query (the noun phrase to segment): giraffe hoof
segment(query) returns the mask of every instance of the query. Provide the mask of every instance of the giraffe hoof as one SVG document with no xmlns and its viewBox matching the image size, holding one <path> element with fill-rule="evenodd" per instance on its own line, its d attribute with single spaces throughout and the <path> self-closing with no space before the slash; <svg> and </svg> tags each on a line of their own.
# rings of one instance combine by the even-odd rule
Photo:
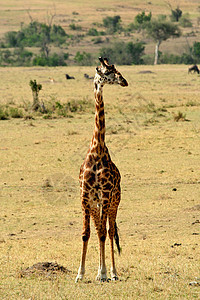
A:
<svg viewBox="0 0 200 300">
<path fill-rule="evenodd" d="M 102 278 L 101 277 L 100 282 L 109 282 L 111 280 L 106 278 Z"/>
<path fill-rule="evenodd" d="M 75 283 L 79 283 L 78 282 L 83 280 L 83 276 L 79 275 L 77 275 L 75 282 Z"/>
<path fill-rule="evenodd" d="M 96 278 L 96 280 L 102 282 L 106 282 L 108 280 L 106 275 L 98 274 Z"/>
<path fill-rule="evenodd" d="M 112 280 L 115 281 L 117 281 L 119 279 L 117 275 L 113 276 L 112 275 Z"/>
</svg>

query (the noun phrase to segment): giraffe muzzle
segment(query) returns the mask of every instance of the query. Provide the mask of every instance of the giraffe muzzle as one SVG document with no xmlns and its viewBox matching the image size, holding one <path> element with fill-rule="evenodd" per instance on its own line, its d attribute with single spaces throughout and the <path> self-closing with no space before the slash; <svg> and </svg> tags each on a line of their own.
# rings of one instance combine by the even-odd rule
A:
<svg viewBox="0 0 200 300">
<path fill-rule="evenodd" d="M 127 87 L 128 85 L 128 81 L 127 83 L 126 79 L 123 79 L 120 84 L 122 87 Z"/>
</svg>

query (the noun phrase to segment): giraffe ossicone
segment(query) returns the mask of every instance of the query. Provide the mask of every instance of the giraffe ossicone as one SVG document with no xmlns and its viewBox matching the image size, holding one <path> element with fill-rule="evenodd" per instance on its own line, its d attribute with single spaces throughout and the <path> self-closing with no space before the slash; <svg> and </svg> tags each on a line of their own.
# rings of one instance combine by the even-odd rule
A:
<svg viewBox="0 0 200 300">
<path fill-rule="evenodd" d="M 83 279 L 85 272 L 85 263 L 88 243 L 90 236 L 90 217 L 93 219 L 99 240 L 100 256 L 97 280 L 103 281 L 107 281 L 107 273 L 105 261 L 105 242 L 107 234 L 107 219 L 109 224 L 109 228 L 108 232 L 110 241 L 111 253 L 111 280 L 117 280 L 118 278 L 115 265 L 113 240 L 115 239 L 119 253 L 120 253 L 119 239 L 117 230 L 116 221 L 117 212 L 120 201 L 121 194 L 120 187 L 120 172 L 112 161 L 105 143 L 105 120 L 103 96 L 103 86 L 106 84 L 118 84 L 124 87 L 128 85 L 127 81 L 115 67 L 114 65 L 109 65 L 108 60 L 100 57 L 101 66 L 97 67 L 94 79 L 95 111 L 95 123 L 93 135 L 91 143 L 85 159 L 80 169 L 80 175 L 79 175 L 81 195 L 81 200 L 83 216 L 83 227 L 82 236 L 83 244 L 81 261 L 76 280 L 76 282 Z"/>
</svg>

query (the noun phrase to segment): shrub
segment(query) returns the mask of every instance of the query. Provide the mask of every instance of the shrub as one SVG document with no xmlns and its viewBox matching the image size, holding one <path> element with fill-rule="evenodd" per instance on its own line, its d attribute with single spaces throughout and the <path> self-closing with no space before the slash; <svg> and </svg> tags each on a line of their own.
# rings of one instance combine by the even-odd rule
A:
<svg viewBox="0 0 200 300">
<path fill-rule="evenodd" d="M 50 38 L 51 42 L 58 46 L 61 45 L 66 42 L 67 35 L 64 29 L 60 26 L 54 24 L 51 30 L 50 34 Z"/>
<path fill-rule="evenodd" d="M 195 57 L 199 62 L 200 60 L 200 42 L 194 42 L 192 49 L 192 52 Z"/>
<path fill-rule="evenodd" d="M 22 110 L 18 110 L 20 109 L 14 107 L 10 107 L 9 110 L 9 116 L 12 118 L 23 118 L 23 114 Z"/>
<path fill-rule="evenodd" d="M 195 63 L 195 61 L 193 57 L 189 54 L 183 53 L 181 56 L 167 53 L 164 54 L 160 52 L 160 54 L 159 59 L 160 63 L 165 64 L 191 64 Z"/>
<path fill-rule="evenodd" d="M 16 107 L 10 107 L 7 105 L 2 105 L 0 108 L 0 120 L 8 120 L 10 118 L 23 118 L 23 114 L 22 110 L 21 110 Z"/>
<path fill-rule="evenodd" d="M 63 117 L 72 118 L 74 113 L 85 112 L 86 110 L 90 110 L 91 106 L 92 108 L 94 103 L 87 99 L 88 100 L 83 99 L 85 100 L 75 101 L 76 100 L 67 101 L 69 102 L 63 104 L 58 101 L 55 101 L 55 99 L 52 99 L 52 101 L 46 104 L 46 113 L 43 117 L 46 119 L 48 119 L 58 117 Z"/>
<path fill-rule="evenodd" d="M 75 63 L 77 63 L 79 65 L 85 65 L 89 66 L 93 64 L 94 61 L 93 60 L 91 53 L 82 52 L 82 53 L 78 51 L 75 56 L 74 59 Z"/>
<path fill-rule="evenodd" d="M 5 41 L 7 45 L 7 47 L 14 47 L 18 46 L 17 36 L 17 32 L 15 31 L 10 31 L 11 32 L 7 32 L 5 35 Z"/>
<path fill-rule="evenodd" d="M 11 51 L 9 50 L 4 50 L 0 52 L 0 64 L 1 66 L 5 66 L 8 65 L 13 64 L 14 60 L 13 59 L 13 55 Z"/>
<path fill-rule="evenodd" d="M 121 18 L 118 14 L 117 16 L 111 17 L 107 17 L 103 19 L 103 25 L 106 29 L 107 27 L 107 33 L 110 34 L 111 34 L 121 31 L 122 28 L 121 23 Z"/>
<path fill-rule="evenodd" d="M 187 121 L 186 116 L 187 115 L 179 111 L 178 113 L 174 115 L 174 121 L 178 122 L 179 121 Z"/>
<path fill-rule="evenodd" d="M 91 27 L 88 31 L 88 35 L 93 36 L 98 36 L 99 34 L 97 30 L 98 29 L 92 28 Z"/>
<path fill-rule="evenodd" d="M 21 66 L 30 66 L 32 62 L 32 59 L 33 53 L 22 48 L 16 48 L 12 51 L 8 50 L 4 50 L 0 52 L 0 65 L 4 66 L 8 65 Z"/>
<path fill-rule="evenodd" d="M 98 44 L 103 43 L 103 41 L 101 37 L 96 37 L 98 38 L 95 38 L 92 40 L 94 44 Z"/>
<path fill-rule="evenodd" d="M 70 29 L 73 30 L 80 30 L 78 31 L 82 30 L 82 27 L 74 24 L 75 23 L 73 23 L 69 25 Z"/>
<path fill-rule="evenodd" d="M 135 43 L 130 42 L 126 43 L 122 42 L 116 42 L 112 47 L 108 47 L 100 49 L 100 56 L 106 57 L 111 61 L 120 65 L 142 64 L 143 63 L 142 56 L 144 53 L 144 48 L 145 50 L 144 43 L 142 42 Z"/>
<path fill-rule="evenodd" d="M 52 54 L 47 57 L 43 56 L 45 55 L 37 56 L 33 59 L 33 65 L 38 66 L 66 66 L 65 60 L 67 56 L 68 59 L 68 54 L 62 55 L 64 54 L 60 54 L 54 53 Z"/>
<path fill-rule="evenodd" d="M 20 31 L 11 31 L 5 34 L 4 38 L 6 47 L 16 47 L 29 46 L 31 47 L 33 46 L 40 47 L 43 43 L 45 39 L 48 43 L 53 43 L 57 45 L 63 44 L 66 41 L 67 35 L 63 28 L 61 26 L 55 25 L 51 26 L 44 23 L 40 23 L 36 21 L 30 23 L 26 26 L 22 27 Z"/>
<path fill-rule="evenodd" d="M 0 107 L 0 120 L 5 120 L 9 119 L 9 116 L 7 110 L 6 111 L 4 107 Z"/>
</svg>

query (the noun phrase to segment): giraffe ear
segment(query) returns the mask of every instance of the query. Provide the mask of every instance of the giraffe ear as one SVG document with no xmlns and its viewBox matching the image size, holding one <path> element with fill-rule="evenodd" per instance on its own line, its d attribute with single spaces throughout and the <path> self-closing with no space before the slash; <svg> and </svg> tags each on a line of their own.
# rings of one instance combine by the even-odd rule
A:
<svg viewBox="0 0 200 300">
<path fill-rule="evenodd" d="M 104 62 L 108 67 L 109 65 L 109 63 L 107 58 L 104 58 Z"/>
<path fill-rule="evenodd" d="M 108 66 L 106 65 L 103 58 L 101 57 L 99 57 L 99 61 L 101 62 L 102 67 L 106 68 L 104 67 Z"/>
<path fill-rule="evenodd" d="M 104 63 L 109 70 L 115 70 L 115 66 L 114 65 L 110 65 L 108 59 L 106 58 L 104 58 Z"/>
</svg>

